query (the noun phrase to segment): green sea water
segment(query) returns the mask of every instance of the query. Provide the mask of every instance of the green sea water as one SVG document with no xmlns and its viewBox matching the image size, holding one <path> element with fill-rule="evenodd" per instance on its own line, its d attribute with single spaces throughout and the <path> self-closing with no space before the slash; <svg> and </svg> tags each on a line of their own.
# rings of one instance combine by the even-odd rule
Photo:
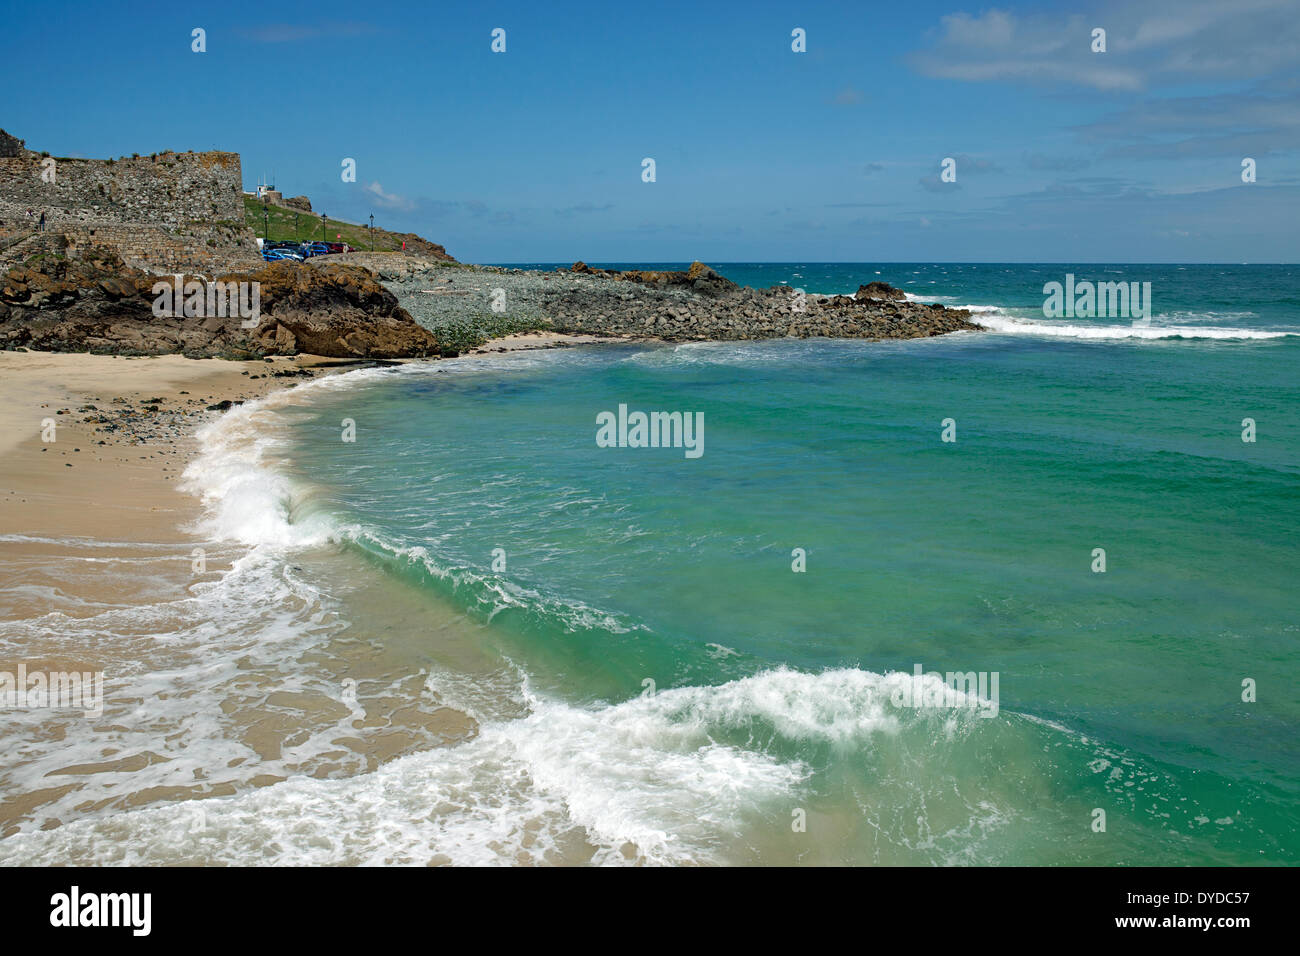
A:
<svg viewBox="0 0 1300 956">
<path fill-rule="evenodd" d="M 1297 270 L 1289 267 L 1147 267 L 1156 290 L 1152 327 L 1105 319 L 1044 320 L 1041 287 L 1065 267 L 787 266 L 722 268 L 738 280 L 845 293 L 878 276 L 934 300 L 983 305 L 1001 330 L 910 342 L 785 341 L 587 349 L 377 374 L 321 397 L 291 430 L 290 475 L 307 488 L 298 519 L 329 520 L 378 573 L 447 602 L 481 625 L 475 640 L 517 671 L 533 714 L 556 707 L 554 757 L 549 791 L 593 843 L 650 858 L 744 862 L 1197 864 L 1294 863 L 1300 853 L 1300 704 L 1293 693 L 1300 655 L 1296 560 L 1300 543 L 1300 426 L 1297 420 Z M 619 409 L 703 414 L 703 449 L 599 447 L 596 416 Z M 906 701 L 916 670 L 997 675 L 997 707 L 911 706 Z M 342 419 L 356 422 L 356 442 L 340 442 Z"/>
</svg>

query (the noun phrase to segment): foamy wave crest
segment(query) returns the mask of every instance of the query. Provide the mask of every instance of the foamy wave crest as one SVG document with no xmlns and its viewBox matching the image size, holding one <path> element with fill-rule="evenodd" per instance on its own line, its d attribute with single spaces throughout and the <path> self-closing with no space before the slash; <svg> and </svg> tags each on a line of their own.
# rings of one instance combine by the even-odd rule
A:
<svg viewBox="0 0 1300 956">
<path fill-rule="evenodd" d="M 289 547 L 320 543 L 329 538 L 329 528 L 318 525 L 295 525 L 290 519 L 296 496 L 301 492 L 279 471 L 277 454 L 284 448 L 283 422 L 278 413 L 292 392 L 284 392 L 237 407 L 196 432 L 201 451 L 183 473 L 180 488 L 199 497 L 204 511 L 196 530 L 216 540 L 254 546 Z"/>
<path fill-rule="evenodd" d="M 644 625 L 624 616 L 601 610 L 577 600 L 546 594 L 504 577 L 483 572 L 473 567 L 451 563 L 440 558 L 421 545 L 402 547 L 366 528 L 352 525 L 339 527 L 337 535 L 386 560 L 417 569 L 447 590 L 460 606 L 467 607 L 489 622 L 503 612 L 517 610 L 537 620 L 557 625 L 566 632 L 598 630 L 621 634 L 645 629 Z"/>
<path fill-rule="evenodd" d="M 163 805 L 21 834 L 0 842 L 0 862 L 130 864 L 204 863 L 273 864 L 497 864 L 574 862 L 675 864 L 729 862 L 745 831 L 769 826 L 774 813 L 788 818 L 790 800 L 802 792 L 814 769 L 793 755 L 792 743 L 809 741 L 843 747 L 916 731 L 921 749 L 989 725 L 967 709 L 930 713 L 894 706 L 892 691 L 914 677 L 841 668 L 814 675 L 780 668 L 718 686 L 675 688 L 613 704 L 574 705 L 541 697 L 523 686 L 528 712 L 522 718 L 482 724 L 479 736 L 464 743 L 406 756 L 354 777 L 330 780 L 300 777 L 232 797 Z"/>
<path fill-rule="evenodd" d="M 277 548 L 300 547 L 320 544 L 335 537 L 335 531 L 323 517 L 300 523 L 292 521 L 294 507 L 306 492 L 283 475 L 281 454 L 287 445 L 283 411 L 320 393 L 364 386 L 386 376 L 423 371 L 424 365 L 387 368 L 367 368 L 322 378 L 236 407 L 195 432 L 201 450 L 182 475 L 181 489 L 199 497 L 205 510 L 196 530 L 220 541 Z"/>
<path fill-rule="evenodd" d="M 1198 326 L 1080 325 L 1051 322 L 1047 320 L 1035 321 L 1008 316 L 995 309 L 981 310 L 975 321 L 989 330 L 1009 334 L 1046 336 L 1096 340 L 1119 339 L 1205 339 L 1228 340 L 1260 340 L 1281 338 L 1297 334 L 1292 332 Z M 962 306 L 975 311 L 976 307 Z"/>
<path fill-rule="evenodd" d="M 308 491 L 283 475 L 280 453 L 287 447 L 283 410 L 297 405 L 310 405 L 310 399 L 320 393 L 363 387 L 383 378 L 528 369 L 540 366 L 544 360 L 532 354 L 504 359 L 492 357 L 363 369 L 324 377 L 234 408 L 196 432 L 201 451 L 183 473 L 181 489 L 200 497 L 205 510 L 197 530 L 219 541 L 284 548 L 313 546 L 337 539 L 339 531 L 320 515 L 300 522 L 293 520 L 294 509 Z"/>
<path fill-rule="evenodd" d="M 388 562 L 417 568 L 446 591 L 460 604 L 490 621 L 502 612 L 517 611 L 570 632 L 597 630 L 623 634 L 643 627 L 638 623 L 564 597 L 545 595 L 511 580 L 445 561 L 422 546 L 406 546 L 389 540 L 363 525 L 341 521 L 335 516 L 301 507 L 313 493 L 310 487 L 287 478 L 283 465 L 288 443 L 285 411 L 324 390 L 337 390 L 369 384 L 379 377 L 455 373 L 534 367 L 540 362 L 488 360 L 363 370 L 323 379 L 234 408 L 196 433 L 202 449 L 184 474 L 182 488 L 200 496 L 205 510 L 197 529 L 214 540 L 252 546 L 258 556 L 338 542 L 351 543 Z"/>
</svg>

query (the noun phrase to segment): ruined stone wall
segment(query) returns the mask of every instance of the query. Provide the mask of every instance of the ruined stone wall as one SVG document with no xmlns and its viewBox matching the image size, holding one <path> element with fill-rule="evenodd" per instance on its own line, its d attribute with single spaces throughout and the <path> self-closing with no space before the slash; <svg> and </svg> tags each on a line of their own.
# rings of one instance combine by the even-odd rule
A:
<svg viewBox="0 0 1300 956">
<path fill-rule="evenodd" d="M 191 234 L 178 235 L 156 227 L 138 225 L 99 224 L 64 228 L 60 231 L 68 240 L 68 255 L 83 257 L 93 246 L 104 246 L 113 249 L 128 264 L 151 272 L 170 273 L 202 273 L 211 277 L 223 273 L 263 265 L 255 250 L 250 254 L 242 248 L 243 230 L 197 229 Z"/>
<path fill-rule="evenodd" d="M 115 160 L 55 159 L 53 167 L 44 166 L 45 158 L 29 151 L 25 156 L 0 158 L 0 216 L 27 209 L 44 210 L 50 222 L 103 222 L 144 223 L 176 229 L 192 223 L 222 221 L 243 224 L 244 217 L 239 154 L 224 152 L 190 153 L 164 153 L 138 159 Z M 48 167 L 53 182 L 41 178 Z"/>
<path fill-rule="evenodd" d="M 240 158 L 235 152 L 165 153 L 131 159 L 95 160 L 55 157 L 51 166 L 46 157 L 18 146 L 15 156 L 0 156 L 0 235 L 16 235 L 35 227 L 43 211 L 48 231 L 67 233 L 76 249 L 92 238 L 98 244 L 110 246 L 130 264 L 153 271 L 190 268 L 195 270 L 260 264 L 253 232 L 245 223 Z"/>
<path fill-rule="evenodd" d="M 17 157 L 23 155 L 24 151 L 24 141 L 17 139 L 0 128 L 0 157 Z"/>
</svg>

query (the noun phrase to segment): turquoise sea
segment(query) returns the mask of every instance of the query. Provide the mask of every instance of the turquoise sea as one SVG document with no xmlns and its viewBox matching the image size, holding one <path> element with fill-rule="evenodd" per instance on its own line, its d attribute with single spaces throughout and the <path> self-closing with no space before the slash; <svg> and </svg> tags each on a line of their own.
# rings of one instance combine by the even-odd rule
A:
<svg viewBox="0 0 1300 956">
<path fill-rule="evenodd" d="M 1300 587 L 1300 266 L 719 264 L 736 282 L 845 293 L 879 278 L 924 300 L 977 307 L 992 331 L 900 342 L 798 340 L 577 348 L 352 372 L 231 413 L 205 434 L 206 455 L 188 477 L 208 506 L 207 534 L 249 551 L 223 584 L 229 629 L 254 610 L 286 653 L 278 671 L 300 691 L 339 700 L 354 714 L 399 706 L 469 714 L 469 729 L 371 766 L 331 765 L 326 744 L 299 755 L 316 773 L 206 801 L 205 826 L 227 839 L 164 847 L 156 834 L 183 809 L 169 805 L 117 816 L 113 833 L 152 860 L 180 850 L 208 861 L 844 864 L 1185 865 L 1300 863 Z M 1119 318 L 1043 318 L 1044 282 L 1076 280 L 1151 282 L 1150 324 Z M 703 414 L 702 450 L 598 446 L 597 415 L 632 410 Z M 109 831 L 71 826 L 21 836 L 28 852 L 84 854 Z M 949 672 L 985 676 L 985 702 L 935 691 Z"/>
</svg>

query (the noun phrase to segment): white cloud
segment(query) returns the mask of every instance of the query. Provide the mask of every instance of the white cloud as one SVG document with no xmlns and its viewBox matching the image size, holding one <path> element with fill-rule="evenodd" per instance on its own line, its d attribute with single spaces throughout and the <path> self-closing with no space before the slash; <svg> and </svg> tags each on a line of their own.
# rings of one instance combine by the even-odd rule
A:
<svg viewBox="0 0 1300 956">
<path fill-rule="evenodd" d="M 376 203 L 385 208 L 406 211 L 413 210 L 415 203 L 403 196 L 386 192 L 378 181 L 373 181 L 364 187 L 366 192 L 372 195 Z"/>
<path fill-rule="evenodd" d="M 1123 2 L 1101 4 L 1088 14 L 1036 13 L 1023 16 L 997 9 L 974 15 L 964 12 L 943 16 L 929 46 L 910 55 L 912 67 L 928 76 L 972 82 L 999 82 L 1086 87 L 1107 92 L 1137 91 L 1158 85 L 1211 77 L 1246 79 L 1292 68 L 1300 58 L 1300 22 L 1293 0 L 1236 0 L 1228 5 L 1218 0 L 1150 0 L 1139 4 Z M 1106 29 L 1106 53 L 1092 52 L 1092 30 Z"/>
</svg>

